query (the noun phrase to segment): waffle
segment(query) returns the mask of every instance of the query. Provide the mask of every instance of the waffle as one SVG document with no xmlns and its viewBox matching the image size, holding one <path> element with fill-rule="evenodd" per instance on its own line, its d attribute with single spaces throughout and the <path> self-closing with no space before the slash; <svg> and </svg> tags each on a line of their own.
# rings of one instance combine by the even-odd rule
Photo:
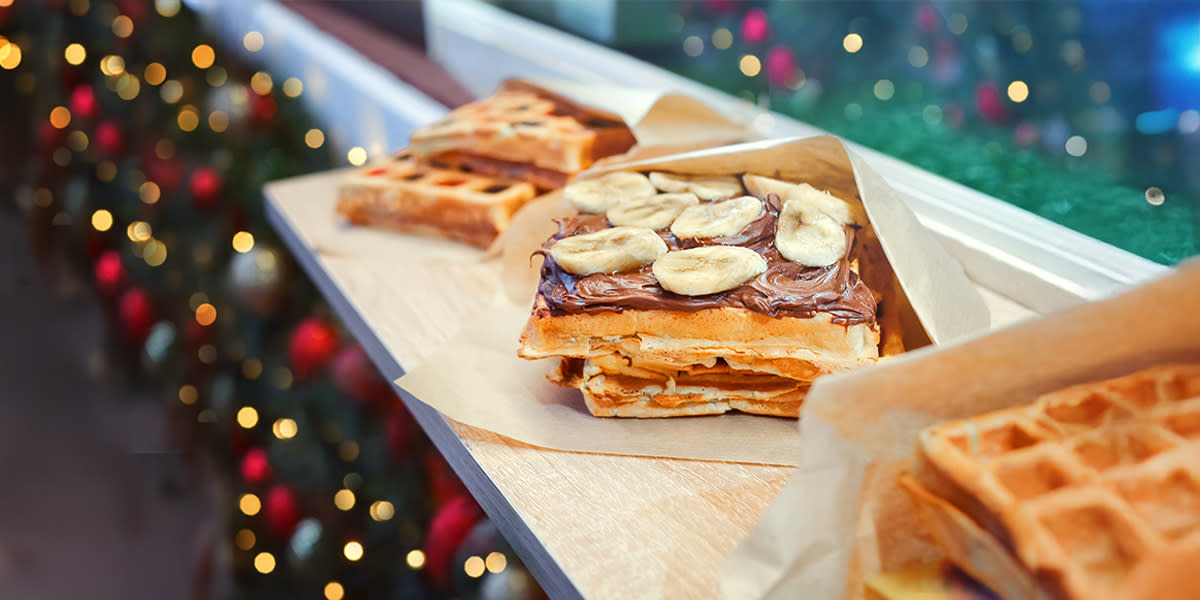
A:
<svg viewBox="0 0 1200 600">
<path fill-rule="evenodd" d="M 413 132 L 412 149 L 417 156 L 427 160 L 448 160 L 456 164 L 467 164 L 479 171 L 496 175 L 519 175 L 520 179 L 540 181 L 543 187 L 560 187 L 568 177 L 589 167 L 597 159 L 625 152 L 636 142 L 629 129 L 616 118 L 572 104 L 564 99 L 538 92 L 532 88 L 509 83 L 491 97 L 456 108 L 443 120 Z"/>
<path fill-rule="evenodd" d="M 918 443 L 918 466 L 912 475 L 902 479 L 931 534 L 958 564 L 1007 597 L 1040 597 L 1066 599 L 1138 597 L 1129 587 L 1132 573 L 1165 557 L 1200 548 L 1200 364 L 1156 367 L 1117 379 L 1077 386 L 1043 396 L 1032 404 L 940 425 L 921 432 Z M 1011 567 L 1015 563 L 1027 574 L 1029 583 L 1023 586 Z M 1184 573 L 1158 573 L 1183 579 Z"/>
<path fill-rule="evenodd" d="M 560 365 L 550 378 L 556 384 L 579 389 L 592 415 L 607 417 L 660 417 L 717 414 L 734 411 L 795 418 L 814 378 L 870 364 L 880 357 L 882 347 L 902 349 L 897 323 L 883 336 L 878 299 L 866 282 L 890 282 L 892 275 L 869 225 L 845 225 L 846 251 L 827 267 L 806 267 L 787 260 L 775 248 L 776 227 L 783 202 L 771 192 L 762 199 L 762 211 L 734 234 L 702 238 L 679 237 L 667 228 L 657 230 L 669 254 L 692 247 L 737 246 L 765 256 L 765 272 L 719 293 L 687 295 L 668 291 L 650 264 L 626 272 L 572 275 L 550 255 L 560 240 L 609 230 L 617 213 L 583 214 L 560 221 L 560 231 L 545 242 L 540 252 L 545 258 L 531 315 L 521 335 L 519 355 L 528 359 L 561 357 Z M 714 179 L 689 181 L 681 176 L 667 182 L 671 187 L 704 185 L 718 203 L 745 191 L 729 189 L 722 196 L 710 187 Z M 887 284 L 877 288 L 890 294 Z"/>
<path fill-rule="evenodd" d="M 386 163 L 364 168 L 347 178 L 340 187 L 337 211 L 353 224 L 381 227 L 399 231 L 446 238 L 485 248 L 511 220 L 513 214 L 524 204 L 536 196 L 533 184 L 501 179 L 475 173 L 434 167 L 418 162 L 410 154 L 402 153 Z"/>
</svg>

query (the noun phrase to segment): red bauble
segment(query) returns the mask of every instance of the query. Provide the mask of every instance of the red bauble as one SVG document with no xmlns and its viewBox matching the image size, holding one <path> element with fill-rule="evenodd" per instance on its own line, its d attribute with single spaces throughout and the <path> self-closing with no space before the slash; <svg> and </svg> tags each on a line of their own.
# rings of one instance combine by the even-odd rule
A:
<svg viewBox="0 0 1200 600">
<path fill-rule="evenodd" d="M 271 466 L 266 452 L 261 448 L 250 448 L 243 457 L 240 466 L 240 474 L 243 481 L 248 484 L 253 485 L 259 485 L 263 484 L 269 480 L 271 476 Z"/>
<path fill-rule="evenodd" d="M 193 171 L 189 183 L 189 187 L 193 204 L 196 210 L 204 212 L 210 211 L 218 207 L 222 186 L 222 182 L 220 177 L 212 167 L 200 167 Z"/>
<path fill-rule="evenodd" d="M 432 449 L 425 455 L 425 464 L 429 489 L 435 505 L 440 505 L 457 496 L 468 494 L 465 486 L 448 463 L 436 450 Z"/>
<path fill-rule="evenodd" d="M 431 522 L 426 536 L 425 557 L 426 555 L 425 573 L 437 587 L 448 589 L 452 582 L 453 557 L 459 546 L 475 524 L 483 518 L 483 512 L 469 495 L 462 495 L 452 499 L 440 507 Z"/>
<path fill-rule="evenodd" d="M 118 308 L 119 321 L 124 339 L 134 345 L 139 346 L 144 342 L 149 333 L 154 321 L 152 304 L 148 294 L 141 288 L 133 287 L 124 292 L 119 299 Z"/>
<path fill-rule="evenodd" d="M 765 12 L 760 9 L 753 9 L 748 11 L 743 20 L 741 29 L 742 37 L 746 42 L 753 43 L 759 43 L 766 40 L 770 34 L 770 27 Z"/>
<path fill-rule="evenodd" d="M 275 485 L 267 493 L 263 502 L 263 512 L 268 528 L 277 538 L 285 540 L 289 539 L 302 517 L 299 502 L 292 490 L 282 485 Z"/>
<path fill-rule="evenodd" d="M 114 250 L 107 250 L 102 253 L 95 262 L 93 273 L 96 287 L 101 294 L 107 297 L 113 297 L 122 289 L 126 281 L 126 272 L 118 251 Z"/>
<path fill-rule="evenodd" d="M 407 460 L 411 458 L 418 438 L 418 427 L 405 406 L 398 403 L 388 415 L 385 428 L 385 437 L 389 449 L 396 460 Z"/>
<path fill-rule="evenodd" d="M 69 108 L 73 117 L 80 118 L 91 118 L 95 116 L 97 111 L 97 103 L 94 91 L 90 85 L 84 84 L 80 84 L 74 88 L 69 99 Z"/>
<path fill-rule="evenodd" d="M 984 118 L 992 122 L 997 123 L 1004 121 L 1007 116 L 1000 93 L 996 86 L 988 83 L 979 86 L 976 95 L 976 105 L 979 112 Z"/>
<path fill-rule="evenodd" d="M 123 133 L 117 125 L 110 121 L 105 121 L 97 125 L 93 136 L 97 148 L 102 155 L 111 158 L 119 155 L 124 147 L 124 138 Z"/>
<path fill-rule="evenodd" d="M 181 162 L 174 160 L 163 160 L 158 158 L 151 152 L 147 151 L 142 154 L 142 162 L 145 173 L 147 179 L 158 184 L 163 198 L 172 194 L 185 176 L 184 166 Z M 154 206 L 161 206 L 161 202 Z"/>
<path fill-rule="evenodd" d="M 776 46 L 769 51 L 766 58 L 766 74 L 770 84 L 779 87 L 788 87 L 796 83 L 798 76 L 798 70 L 794 56 L 791 50 L 782 46 Z"/>
<path fill-rule="evenodd" d="M 256 93 L 249 93 L 249 104 L 248 117 L 251 124 L 258 126 L 265 125 L 274 119 L 277 112 L 277 104 L 274 98 L 270 95 L 260 95 Z"/>
<path fill-rule="evenodd" d="M 730 12 L 738 8 L 738 4 L 736 0 L 705 0 L 705 3 L 709 9 L 715 12 Z"/>
<path fill-rule="evenodd" d="M 292 334 L 289 344 L 289 355 L 292 369 L 298 379 L 307 379 L 324 369 L 328 364 L 339 343 L 338 335 L 332 326 L 322 318 L 313 316 L 307 318 L 300 323 Z"/>
<path fill-rule="evenodd" d="M 356 400 L 367 409 L 383 408 L 392 404 L 395 395 L 390 382 L 385 379 L 368 357 L 362 346 L 355 343 L 345 347 L 336 353 L 331 366 L 331 374 L 339 389 Z"/>
</svg>

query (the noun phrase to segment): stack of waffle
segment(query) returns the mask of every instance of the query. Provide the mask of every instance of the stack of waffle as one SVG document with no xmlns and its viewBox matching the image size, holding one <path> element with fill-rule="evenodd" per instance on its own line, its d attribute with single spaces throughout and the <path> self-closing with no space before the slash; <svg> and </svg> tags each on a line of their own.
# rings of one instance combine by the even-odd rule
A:
<svg viewBox="0 0 1200 600">
<path fill-rule="evenodd" d="M 513 213 L 541 191 L 562 187 L 572 175 L 590 166 L 597 159 L 627 151 L 635 142 L 629 129 L 615 117 L 583 108 L 566 100 L 517 83 L 509 83 L 491 97 L 458 108 L 441 121 L 413 133 L 412 147 L 385 164 L 369 166 L 348 177 L 341 187 L 337 211 L 354 224 L 379 226 L 401 231 L 445 237 L 484 248 L 510 223 Z"/>
<path fill-rule="evenodd" d="M 1200 365 L 1158 367 L 1114 380 L 1078 386 L 1044 396 L 1033 404 L 948 423 L 924 431 L 918 440 L 918 469 L 900 479 L 913 498 L 926 529 L 949 558 L 1005 598 L 1083 599 L 1140 597 L 1145 572 L 1182 581 L 1191 574 L 1163 566 L 1183 563 L 1165 558 L 1200 552 Z"/>
<path fill-rule="evenodd" d="M 752 175 L 697 177 L 666 173 L 618 172 L 569 185 L 563 194 L 582 214 L 559 221 L 559 230 L 539 250 L 544 260 L 532 314 L 521 337 L 520 356 L 530 359 L 562 357 L 552 381 L 580 389 L 589 409 L 595 416 L 652 417 L 715 414 L 732 411 L 795 417 L 812 381 L 818 376 L 874 362 L 881 354 L 877 298 L 866 282 L 892 281 L 890 270 L 861 207 L 811 187 Z M 883 338 L 897 344 L 900 329 L 893 324 Z"/>
</svg>

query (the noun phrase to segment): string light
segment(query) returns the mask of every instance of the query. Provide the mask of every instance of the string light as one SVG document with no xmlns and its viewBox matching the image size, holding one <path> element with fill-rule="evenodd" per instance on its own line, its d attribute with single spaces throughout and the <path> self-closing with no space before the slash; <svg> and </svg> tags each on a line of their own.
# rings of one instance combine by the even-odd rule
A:
<svg viewBox="0 0 1200 600">
<path fill-rule="evenodd" d="M 89 0 L 71 0 L 69 7 L 73 15 L 78 16 L 83 16 L 87 14 L 90 9 L 90 4 Z M 2 1 L 0 5 L 5 5 Z"/>
<path fill-rule="evenodd" d="M 274 370 L 272 380 L 273 385 L 278 389 L 283 390 L 290 388 L 293 382 L 293 377 L 291 371 L 285 367 L 279 367 Z"/>
<path fill-rule="evenodd" d="M 258 413 L 253 407 L 245 406 L 238 410 L 236 417 L 238 423 L 242 428 L 247 429 L 253 428 L 258 422 L 259 418 Z"/>
<path fill-rule="evenodd" d="M 115 55 L 106 55 L 100 62 L 100 68 L 102 73 L 108 76 L 117 76 L 125 72 L 125 63 L 122 57 Z"/>
<path fill-rule="evenodd" d="M 751 54 L 746 54 L 741 59 L 739 63 L 739 68 L 744 75 L 748 77 L 755 77 L 761 72 L 761 62 L 757 57 Z"/>
<path fill-rule="evenodd" d="M 242 373 L 247 379 L 254 380 L 258 378 L 261 374 L 263 369 L 261 361 L 255 358 L 250 358 L 242 362 Z"/>
<path fill-rule="evenodd" d="M 305 135 L 305 142 L 307 146 L 313 149 L 321 148 L 325 141 L 325 134 L 319 129 L 314 128 L 307 131 Z"/>
<path fill-rule="evenodd" d="M 19 66 L 22 59 L 22 52 L 20 47 L 15 43 L 7 41 L 0 37 L 0 67 L 9 70 L 15 69 Z"/>
<path fill-rule="evenodd" d="M 956 35 L 962 35 L 967 30 L 968 22 L 966 16 L 960 13 L 955 13 L 950 16 L 947 21 L 947 25 L 950 32 Z"/>
<path fill-rule="evenodd" d="M 483 575 L 486 567 L 484 559 L 478 556 L 469 556 L 464 563 L 464 572 L 471 578 L 477 578 Z"/>
<path fill-rule="evenodd" d="M 196 387 L 190 384 L 186 384 L 181 386 L 178 393 L 178 397 L 181 403 L 187 405 L 193 405 L 198 399 L 198 391 Z"/>
<path fill-rule="evenodd" d="M 262 504 L 260 499 L 254 493 L 246 493 L 241 496 L 239 500 L 239 508 L 246 516 L 255 516 L 261 510 Z"/>
<path fill-rule="evenodd" d="M 155 0 L 155 6 L 157 11 L 161 16 L 169 18 L 175 16 L 179 11 L 181 7 L 181 3 L 180 0 Z"/>
<path fill-rule="evenodd" d="M 229 122 L 228 116 L 225 112 L 217 110 L 211 113 L 208 118 L 208 123 L 211 130 L 218 133 L 224 132 L 228 128 Z"/>
<path fill-rule="evenodd" d="M 499 552 L 492 552 L 485 558 L 485 564 L 488 572 L 495 574 L 499 573 L 505 569 L 507 565 L 507 559 L 505 555 Z"/>
<path fill-rule="evenodd" d="M 198 44 L 193 50 L 191 56 L 193 64 L 198 68 L 202 69 L 206 69 L 212 66 L 215 61 L 215 53 L 212 47 L 206 44 Z"/>
<path fill-rule="evenodd" d="M 128 73 L 124 73 L 118 78 L 116 88 L 119 97 L 126 101 L 133 100 L 140 92 L 140 81 L 134 76 Z"/>
<path fill-rule="evenodd" d="M 366 163 L 367 158 L 367 154 L 365 149 L 356 145 L 347 152 L 347 158 L 350 163 L 355 166 L 360 166 Z"/>
<path fill-rule="evenodd" d="M 858 33 L 850 33 L 843 37 L 843 47 L 846 52 L 853 54 L 861 50 L 863 46 L 863 38 Z"/>
<path fill-rule="evenodd" d="M 208 70 L 206 74 L 206 80 L 209 85 L 213 87 L 219 87 L 225 84 L 228 78 L 228 73 L 223 67 L 217 66 Z"/>
<path fill-rule="evenodd" d="M 335 506 L 340 510 L 345 511 L 351 510 L 355 504 L 356 500 L 354 493 L 350 490 L 344 488 L 335 493 L 334 502 Z"/>
<path fill-rule="evenodd" d="M 923 68 L 928 63 L 929 57 L 928 51 L 923 47 L 918 45 L 910 48 L 908 55 L 908 59 L 911 65 L 916 68 Z"/>
<path fill-rule="evenodd" d="M 197 307 L 195 311 L 195 319 L 198 324 L 206 327 L 213 324 L 216 320 L 217 316 L 217 310 L 212 304 L 206 302 Z"/>
<path fill-rule="evenodd" d="M 68 126 L 71 120 L 71 113 L 65 106 L 58 106 L 50 111 L 50 124 L 56 128 L 62 129 Z"/>
<path fill-rule="evenodd" d="M 127 38 L 133 33 L 134 25 L 132 21 L 128 16 L 120 15 L 114 19 L 111 26 L 114 34 L 115 35 L 120 38 Z"/>
<path fill-rule="evenodd" d="M 180 111 L 177 118 L 177 123 L 180 129 L 186 132 L 190 132 L 196 129 L 199 124 L 199 116 L 194 107 L 190 105 L 185 105 Z"/>
<path fill-rule="evenodd" d="M 231 242 L 233 249 L 239 253 L 246 253 L 253 249 L 255 242 L 253 235 L 249 232 L 245 231 L 240 231 L 235 233 Z"/>
<path fill-rule="evenodd" d="M 265 574 L 269 574 L 275 569 L 276 563 L 275 559 L 272 554 L 265 552 L 261 552 L 255 556 L 254 563 L 255 569 L 260 573 Z"/>
<path fill-rule="evenodd" d="M 327 600 L 341 600 L 344 596 L 344 588 L 339 582 L 331 581 L 324 586 L 324 595 Z"/>
<path fill-rule="evenodd" d="M 702 39 L 698 36 L 693 35 L 687 37 L 683 42 L 683 49 L 686 54 L 691 57 L 697 57 L 703 53 L 704 43 Z"/>
<path fill-rule="evenodd" d="M 155 204 L 159 201 L 161 194 L 160 187 L 155 183 L 151 181 L 146 181 L 139 186 L 138 191 L 139 197 L 142 202 L 149 205 Z"/>
<path fill-rule="evenodd" d="M 76 152 L 82 152 L 87 149 L 89 142 L 87 135 L 83 131 L 77 130 L 71 132 L 68 136 L 66 142 L 71 149 Z"/>
<path fill-rule="evenodd" d="M 413 549 L 406 556 L 406 562 L 409 567 L 415 570 L 421 569 L 424 566 L 426 559 L 424 552 L 419 549 Z"/>
<path fill-rule="evenodd" d="M 240 550 L 247 551 L 253 548 L 256 543 L 256 537 L 252 530 L 242 528 L 235 535 L 235 543 Z"/>
<path fill-rule="evenodd" d="M 161 138 L 155 145 L 155 156 L 163 160 L 167 160 L 173 157 L 175 152 L 175 145 L 169 138 Z"/>
<path fill-rule="evenodd" d="M 272 427 L 272 430 L 275 437 L 281 440 L 294 438 L 298 431 L 297 422 L 289 418 L 282 418 L 275 421 Z"/>
<path fill-rule="evenodd" d="M 71 43 L 64 49 L 64 56 L 67 62 L 72 65 L 79 65 L 85 61 L 87 53 L 83 45 L 79 43 Z"/>
<path fill-rule="evenodd" d="M 92 226 L 96 231 L 103 232 L 108 231 L 111 227 L 113 223 L 113 218 L 112 213 L 105 209 L 99 209 L 94 211 L 91 217 L 91 222 Z"/>
<path fill-rule="evenodd" d="M 363 545 L 357 541 L 351 541 L 344 544 L 343 553 L 346 558 L 351 561 L 357 561 L 361 559 L 364 553 Z"/>
<path fill-rule="evenodd" d="M 196 292 L 190 296 L 189 295 L 188 304 L 190 309 L 194 311 L 202 304 L 209 302 L 208 296 L 203 292 Z"/>
<path fill-rule="evenodd" d="M 881 79 L 876 82 L 873 89 L 874 95 L 879 99 L 885 101 L 889 100 L 894 96 L 895 88 L 893 82 L 887 79 Z"/>
<path fill-rule="evenodd" d="M 713 46 L 719 50 L 725 50 L 731 47 L 733 40 L 733 34 L 728 28 L 717 28 L 712 34 L 711 39 Z"/>
<path fill-rule="evenodd" d="M 243 36 L 243 45 L 245 49 L 251 52 L 258 52 L 264 47 L 264 39 L 261 33 L 257 31 L 250 31 Z"/>
<path fill-rule="evenodd" d="M 1094 103 L 1101 104 L 1108 102 L 1111 97 L 1111 90 L 1108 84 L 1102 81 L 1096 81 L 1089 86 L 1089 96 Z"/>
<path fill-rule="evenodd" d="M 156 267 L 162 265 L 165 261 L 167 257 L 167 249 L 165 244 L 156 240 L 152 240 L 153 247 L 148 246 L 148 251 L 144 252 L 143 257 L 144 261 L 151 267 Z M 200 356 L 203 360 L 203 355 Z"/>
<path fill-rule="evenodd" d="M 250 86 L 253 91 L 260 95 L 268 95 L 271 91 L 273 87 L 273 81 L 270 75 L 265 72 L 260 71 L 253 74 L 250 81 Z"/>
<path fill-rule="evenodd" d="M 183 86 L 178 80 L 167 80 L 160 89 L 160 95 L 163 101 L 169 104 L 173 104 L 177 102 L 182 98 L 183 92 Z"/>
<path fill-rule="evenodd" d="M 200 361 L 204 364 L 211 364 L 215 362 L 217 358 L 217 350 L 215 346 L 211 344 L 205 344 L 198 349 L 197 354 Z"/>
<path fill-rule="evenodd" d="M 152 233 L 151 227 L 147 222 L 141 221 L 134 221 L 127 226 L 127 237 L 134 242 L 145 242 L 151 239 Z"/>
<path fill-rule="evenodd" d="M 283 82 L 282 89 L 285 96 L 293 98 L 300 96 L 303 91 L 303 82 L 298 78 L 292 77 L 287 79 Z"/>
<path fill-rule="evenodd" d="M 383 521 L 390 520 L 394 515 L 394 505 L 388 501 L 384 500 L 380 500 L 370 504 L 369 513 L 372 519 L 376 521 Z"/>
<path fill-rule="evenodd" d="M 111 182 L 116 177 L 117 171 L 117 167 L 112 161 L 104 160 L 97 164 L 96 173 L 99 180 L 103 182 Z"/>
<path fill-rule="evenodd" d="M 1086 153 L 1088 145 L 1086 139 L 1081 136 L 1075 135 L 1077 136 L 1072 136 L 1065 142 L 1065 149 L 1068 154 L 1075 157 L 1081 157 Z"/>
<path fill-rule="evenodd" d="M 339 447 L 339 455 L 344 461 L 349 462 L 357 459 L 359 452 L 359 445 L 353 441 L 344 441 Z"/>
<path fill-rule="evenodd" d="M 1010 83 L 1007 89 L 1007 95 L 1013 102 L 1020 103 L 1026 100 L 1029 95 L 1029 90 L 1028 86 L 1024 81 L 1017 80 Z"/>
<path fill-rule="evenodd" d="M 60 147 L 55 150 L 52 155 L 53 162 L 58 165 L 64 167 L 70 164 L 71 160 L 71 153 L 66 147 Z"/>
</svg>

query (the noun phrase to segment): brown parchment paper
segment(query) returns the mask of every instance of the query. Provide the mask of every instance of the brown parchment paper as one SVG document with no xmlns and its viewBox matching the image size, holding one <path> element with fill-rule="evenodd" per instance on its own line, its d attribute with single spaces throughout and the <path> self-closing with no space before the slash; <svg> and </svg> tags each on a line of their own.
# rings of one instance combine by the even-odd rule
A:
<svg viewBox="0 0 1200 600">
<path fill-rule="evenodd" d="M 815 384 L 802 409 L 803 458 L 799 468 L 755 528 L 722 567 L 722 596 L 727 599 L 784 598 L 838 599 L 863 597 L 863 580 L 936 558 L 939 553 L 924 541 L 908 498 L 895 484 L 895 476 L 913 456 L 917 432 L 931 424 L 1031 402 L 1041 394 L 1074 384 L 1123 375 L 1156 364 L 1200 359 L 1200 260 L 1193 259 L 1172 273 L 1115 297 L 1016 325 L 958 345 L 925 348 L 885 362 L 873 368 L 822 378 Z"/>
<path fill-rule="evenodd" d="M 539 200 L 519 215 L 494 252 L 500 254 L 507 300 L 491 304 L 450 342 L 432 353 L 422 364 L 397 381 L 403 389 L 455 420 L 535 445 L 564 450 L 789 465 L 798 464 L 801 443 L 793 420 L 736 414 L 666 419 L 599 419 L 589 415 L 578 392 L 555 387 L 544 379 L 556 360 L 526 361 L 516 356 L 519 333 L 527 320 L 538 277 L 538 262 L 529 256 L 556 228 L 551 218 L 569 211 L 558 195 Z M 886 184 L 861 161 L 854 163 L 838 139 L 826 136 L 735 145 L 631 163 L 619 169 L 660 169 L 692 174 L 752 173 L 806 182 L 831 191 L 867 211 L 909 299 L 931 337 L 939 342 L 977 335 L 989 329 L 989 311 L 977 289 Z M 580 175 L 589 178 L 618 167 L 610 167 Z"/>
</svg>

